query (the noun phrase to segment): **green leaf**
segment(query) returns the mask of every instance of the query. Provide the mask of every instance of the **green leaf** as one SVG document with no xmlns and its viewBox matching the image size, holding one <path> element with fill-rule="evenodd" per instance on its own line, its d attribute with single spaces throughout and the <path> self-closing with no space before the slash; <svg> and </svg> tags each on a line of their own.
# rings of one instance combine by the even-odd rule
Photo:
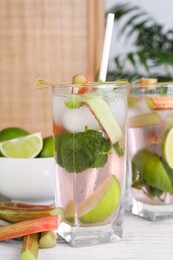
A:
<svg viewBox="0 0 173 260">
<path fill-rule="evenodd" d="M 64 132 L 60 135 L 56 136 L 55 140 L 56 144 L 56 149 L 57 153 L 56 158 L 58 164 L 64 168 L 69 172 L 75 172 L 77 173 L 85 170 L 89 168 L 98 168 L 104 166 L 107 161 L 109 153 L 111 146 L 108 140 L 103 137 L 101 132 L 93 130 L 87 130 L 84 132 L 80 132 L 76 133 Z"/>
<path fill-rule="evenodd" d="M 129 27 L 133 26 L 133 24 L 135 24 L 137 19 L 143 17 L 141 16 L 145 16 L 148 14 L 145 12 L 141 11 L 137 13 L 136 14 L 131 16 L 130 19 L 127 20 L 127 21 L 123 26 L 120 31 L 120 33 L 124 33 Z"/>
<path fill-rule="evenodd" d="M 144 51 L 140 51 L 137 53 L 141 64 L 144 66 L 147 71 L 149 71 L 149 68 L 147 64 L 147 58 Z"/>
<path fill-rule="evenodd" d="M 108 11 L 108 13 L 110 12 L 115 14 L 115 20 L 119 20 L 120 18 L 126 14 L 127 14 L 132 11 L 138 10 L 141 8 L 137 6 L 132 6 L 126 3 L 124 4 L 118 4 L 116 5 Z"/>
<path fill-rule="evenodd" d="M 136 62 L 134 57 L 135 57 L 134 53 L 130 52 L 132 53 L 129 53 L 127 57 L 133 66 L 136 68 Z"/>
</svg>

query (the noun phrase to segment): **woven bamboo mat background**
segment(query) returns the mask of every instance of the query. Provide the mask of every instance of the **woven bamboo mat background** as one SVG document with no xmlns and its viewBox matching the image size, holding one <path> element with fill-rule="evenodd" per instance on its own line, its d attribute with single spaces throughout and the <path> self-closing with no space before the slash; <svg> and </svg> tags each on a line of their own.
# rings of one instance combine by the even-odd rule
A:
<svg viewBox="0 0 173 260">
<path fill-rule="evenodd" d="M 38 77 L 50 81 L 71 81 L 73 74 L 82 73 L 94 78 L 98 69 L 98 65 L 100 61 L 100 55 L 104 33 L 104 1 L 100 0 L 8 0 L 1 0 L 0 3 L 0 129 L 7 127 L 14 126 L 22 127 L 31 132 L 42 132 L 44 137 L 52 133 L 51 112 L 51 89 L 41 90 L 37 90 L 35 82 Z"/>
</svg>

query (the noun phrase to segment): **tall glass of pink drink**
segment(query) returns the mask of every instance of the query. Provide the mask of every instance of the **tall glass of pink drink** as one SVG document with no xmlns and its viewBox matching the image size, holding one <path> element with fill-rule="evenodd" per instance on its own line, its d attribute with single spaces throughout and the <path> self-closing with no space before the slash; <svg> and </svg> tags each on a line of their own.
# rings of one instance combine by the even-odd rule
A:
<svg viewBox="0 0 173 260">
<path fill-rule="evenodd" d="M 126 117 L 127 107 L 126 103 L 127 95 L 127 87 L 125 83 L 88 83 L 85 85 L 65 85 L 53 86 L 53 94 L 52 98 L 53 104 L 53 118 L 54 140 L 55 162 L 56 190 L 56 205 L 65 209 L 66 216 L 65 220 L 61 223 L 58 232 L 61 236 L 73 246 L 77 247 L 112 242 L 120 239 L 122 234 L 123 211 L 124 205 L 123 199 L 125 178 L 126 152 Z"/>
<path fill-rule="evenodd" d="M 129 120 L 128 127 L 128 179 L 127 192 L 128 208 L 132 213 L 153 221 L 170 217 L 173 217 L 173 83 L 161 83 L 153 82 L 154 79 L 142 79 L 140 83 L 133 84 L 130 88 L 130 94 L 128 98 L 128 116 Z"/>
</svg>

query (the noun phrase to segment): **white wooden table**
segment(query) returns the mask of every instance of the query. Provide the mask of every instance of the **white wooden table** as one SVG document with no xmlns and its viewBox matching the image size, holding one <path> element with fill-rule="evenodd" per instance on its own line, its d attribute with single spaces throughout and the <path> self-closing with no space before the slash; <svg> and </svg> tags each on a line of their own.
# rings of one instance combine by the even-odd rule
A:
<svg viewBox="0 0 173 260">
<path fill-rule="evenodd" d="M 57 244 L 56 248 L 50 249 L 43 249 L 39 251 L 39 260 L 107 260 L 129 260 L 127 259 L 136 260 L 173 260 L 173 219 L 156 222 L 150 222 L 134 216 L 125 213 L 124 230 L 124 236 L 122 241 L 114 243 L 96 246 L 87 247 L 81 248 L 73 248 L 69 246 L 65 243 L 61 243 Z M 13 240 L 14 241 L 6 241 L 0 242 L 0 260 L 19 260 L 20 258 L 21 243 Z"/>
</svg>

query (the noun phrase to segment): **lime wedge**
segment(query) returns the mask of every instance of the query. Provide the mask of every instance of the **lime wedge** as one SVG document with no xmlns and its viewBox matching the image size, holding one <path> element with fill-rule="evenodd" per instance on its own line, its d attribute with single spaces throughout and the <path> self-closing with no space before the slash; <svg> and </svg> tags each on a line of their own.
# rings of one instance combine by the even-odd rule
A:
<svg viewBox="0 0 173 260">
<path fill-rule="evenodd" d="M 171 168 L 173 169 L 173 127 L 169 129 L 166 133 L 163 140 L 162 146 L 163 156 L 165 160 L 170 167 Z"/>
<path fill-rule="evenodd" d="M 144 149 L 139 150 L 134 157 L 132 163 L 136 170 L 140 176 L 145 182 L 145 183 L 153 188 L 159 189 L 160 190 L 166 192 L 172 193 L 172 184 L 170 180 L 162 162 L 157 154 L 155 154 L 144 148 Z"/>
<path fill-rule="evenodd" d="M 107 178 L 95 192 L 83 202 L 79 205 L 79 207 L 77 211 L 77 214 L 79 218 L 82 223 L 97 223 L 103 221 L 113 214 L 117 208 L 119 203 L 120 199 L 121 190 L 119 182 L 116 178 L 116 177 L 112 175 Z M 66 219 L 71 222 L 73 222 L 74 218 L 74 206 L 72 201 L 70 201 L 65 210 L 66 212 Z"/>
<path fill-rule="evenodd" d="M 41 151 L 43 146 L 43 142 L 42 138 L 41 133 L 37 133 L 29 135 L 28 135 L 24 137 L 17 138 L 9 140 L 10 141 L 1 142 L 0 144 L 0 148 L 1 152 L 5 157 L 16 158 L 33 158 L 37 156 L 40 152 Z"/>
</svg>

